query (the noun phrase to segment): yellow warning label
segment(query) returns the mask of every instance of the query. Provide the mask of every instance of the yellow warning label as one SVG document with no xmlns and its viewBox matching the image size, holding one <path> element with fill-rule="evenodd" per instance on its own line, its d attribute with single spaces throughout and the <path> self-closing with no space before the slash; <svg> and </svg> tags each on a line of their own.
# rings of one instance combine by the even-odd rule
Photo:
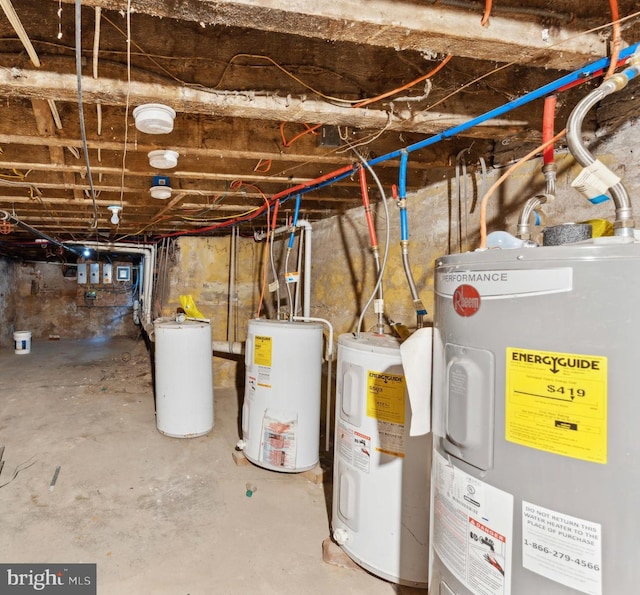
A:
<svg viewBox="0 0 640 595">
<path fill-rule="evenodd" d="M 272 363 L 272 337 L 268 336 L 255 336 L 254 341 L 254 364 L 258 365 L 271 367 Z"/>
<path fill-rule="evenodd" d="M 383 421 L 398 424 L 405 424 L 405 381 L 403 375 L 385 373 L 368 370 L 367 379 L 367 416 Z"/>
<path fill-rule="evenodd" d="M 603 464 L 607 462 L 607 358 L 599 356 L 550 352 L 513 348 L 506 348 L 506 385 L 505 436 L 506 440 L 526 446 L 574 458 Z"/>
</svg>

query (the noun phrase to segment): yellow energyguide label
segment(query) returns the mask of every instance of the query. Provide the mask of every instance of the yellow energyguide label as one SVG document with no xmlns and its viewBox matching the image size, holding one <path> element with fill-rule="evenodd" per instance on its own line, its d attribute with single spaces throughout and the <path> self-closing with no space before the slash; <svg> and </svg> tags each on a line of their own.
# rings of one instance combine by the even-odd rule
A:
<svg viewBox="0 0 640 595">
<path fill-rule="evenodd" d="M 505 436 L 506 440 L 526 446 L 582 460 L 603 464 L 607 463 L 607 358 L 602 356 L 541 351 L 515 348 L 506 348 L 506 383 Z"/>
<path fill-rule="evenodd" d="M 272 367 L 272 337 L 268 336 L 258 336 L 256 335 L 254 339 L 254 364 L 256 365 Z"/>
<path fill-rule="evenodd" d="M 405 424 L 405 381 L 403 375 L 384 373 L 369 370 L 367 374 L 367 416 L 383 421 L 398 424 Z"/>
</svg>

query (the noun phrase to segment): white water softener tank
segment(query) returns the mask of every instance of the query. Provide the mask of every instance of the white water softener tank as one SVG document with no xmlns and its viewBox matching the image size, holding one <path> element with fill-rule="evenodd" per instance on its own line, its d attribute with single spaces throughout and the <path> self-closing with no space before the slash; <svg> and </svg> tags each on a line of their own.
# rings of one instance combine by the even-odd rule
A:
<svg viewBox="0 0 640 595">
<path fill-rule="evenodd" d="M 212 339 L 210 323 L 185 320 L 181 323 L 171 319 L 160 319 L 154 321 L 155 351 L 155 380 L 156 414 L 157 430 L 170 437 L 186 438 L 204 435 L 212 430 L 214 423 L 212 352 Z"/>
<path fill-rule="evenodd" d="M 390 336 L 362 333 L 357 337 L 346 333 L 339 337 L 337 366 L 332 529 L 335 540 L 354 561 L 377 576 L 396 583 L 426 588 L 428 564 L 429 485 L 431 434 L 409 437 L 411 409 L 407 393 L 398 340 Z"/>
<path fill-rule="evenodd" d="M 321 381 L 323 330 L 320 323 L 308 323 L 254 319 L 249 321 L 245 355 L 246 370 L 244 403 L 242 409 L 242 426 L 245 457 L 253 463 L 271 470 L 286 472 L 301 472 L 314 468 L 319 461 Z"/>
<path fill-rule="evenodd" d="M 430 592 L 451 594 L 562 595 L 582 593 L 597 595 L 636 593 L 640 582 L 640 555 L 637 515 L 640 484 L 640 401 L 637 397 L 640 275 L 640 244 L 623 237 L 607 237 L 572 245 L 494 250 L 443 257 L 437 261 L 433 398 L 434 445 Z"/>
</svg>

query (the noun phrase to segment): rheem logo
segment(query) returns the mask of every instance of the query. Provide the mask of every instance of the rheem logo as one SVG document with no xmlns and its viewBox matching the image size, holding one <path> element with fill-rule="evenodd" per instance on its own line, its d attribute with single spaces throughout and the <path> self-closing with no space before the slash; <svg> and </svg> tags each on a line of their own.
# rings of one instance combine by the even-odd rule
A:
<svg viewBox="0 0 640 595">
<path fill-rule="evenodd" d="M 481 302 L 480 295 L 476 288 L 470 285 L 463 284 L 457 287 L 452 297 L 453 305 L 454 309 L 460 316 L 467 317 L 471 316 L 479 310 Z"/>
</svg>

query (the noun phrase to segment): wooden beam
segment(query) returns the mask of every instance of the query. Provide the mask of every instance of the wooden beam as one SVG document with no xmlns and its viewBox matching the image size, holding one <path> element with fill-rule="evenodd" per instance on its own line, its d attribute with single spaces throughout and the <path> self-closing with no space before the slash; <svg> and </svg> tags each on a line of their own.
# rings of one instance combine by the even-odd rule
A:
<svg viewBox="0 0 640 595">
<path fill-rule="evenodd" d="M 481 26 L 482 2 L 475 11 L 467 7 L 448 6 L 446 0 L 416 3 L 409 0 L 310 0 L 300 2 L 285 0 L 181 0 L 178 12 L 174 3 L 155 0 L 136 0 L 134 11 L 155 16 L 197 22 L 203 25 L 219 25 L 239 27 L 339 41 L 434 53 L 449 54 L 473 59 L 505 62 L 532 63 L 540 67 L 570 70 L 607 54 L 606 39 L 596 32 L 584 34 L 579 28 L 569 28 L 565 22 L 558 26 L 562 16 L 557 10 L 536 16 L 535 11 L 495 5 L 488 26 Z M 83 0 L 83 5 L 101 7 L 107 10 L 127 11 L 127 0 Z M 75 0 L 62 0 L 70 4 Z"/>
<path fill-rule="evenodd" d="M 50 144 L 49 139 L 55 136 L 56 126 L 51 110 L 50 102 L 44 99 L 32 98 L 31 101 L 37 128 L 39 134 L 45 139 L 48 146 L 51 163 L 61 172 L 64 184 L 69 187 L 75 185 L 75 176 L 72 171 L 64 169 L 65 162 L 64 147 L 57 144 Z M 81 198 L 81 191 L 74 190 L 74 195 L 76 199 Z"/>
<path fill-rule="evenodd" d="M 113 79 L 83 77 L 83 102 L 124 106 L 128 99 L 131 105 L 157 103 L 160 99 L 180 113 L 192 113 L 249 119 L 348 126 L 361 129 L 408 131 L 425 134 L 436 134 L 446 129 L 467 122 L 471 116 L 431 111 L 422 111 L 403 118 L 378 109 L 341 107 L 319 100 L 249 93 L 204 91 L 184 86 L 122 81 Z M 70 102 L 77 101 L 77 77 L 72 75 L 30 70 L 1 69 L 0 74 L 0 94 L 5 96 L 47 99 Z M 492 139 L 496 137 L 514 134 L 527 126 L 529 122 L 504 119 L 491 119 L 465 132 L 465 136 Z"/>
</svg>

